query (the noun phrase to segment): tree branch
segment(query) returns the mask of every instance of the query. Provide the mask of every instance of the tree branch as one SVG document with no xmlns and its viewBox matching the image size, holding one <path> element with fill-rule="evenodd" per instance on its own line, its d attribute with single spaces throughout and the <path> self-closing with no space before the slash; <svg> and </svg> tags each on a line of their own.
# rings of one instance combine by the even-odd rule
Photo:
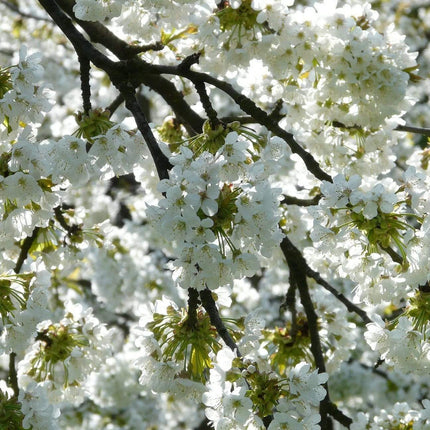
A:
<svg viewBox="0 0 430 430">
<path fill-rule="evenodd" d="M 12 352 L 9 355 L 9 368 L 8 381 L 14 393 L 14 396 L 17 397 L 19 396 L 19 388 L 17 379 L 16 364 L 16 353 Z"/>
<path fill-rule="evenodd" d="M 193 135 L 200 132 L 202 128 L 204 120 L 185 102 L 184 97 L 176 88 L 174 84 L 158 74 L 149 73 L 149 72 L 139 76 L 139 80 L 135 85 L 143 84 L 161 95 L 166 102 L 173 110 L 176 116 L 184 125 L 190 135 Z M 163 47 L 161 44 L 153 44 L 140 46 L 130 45 L 115 35 L 101 23 L 77 20 L 73 13 L 74 0 L 57 0 L 58 5 L 75 20 L 85 31 L 93 42 L 99 43 L 105 47 L 120 59 L 125 60 L 135 57 L 138 53 L 146 51 L 151 49 L 158 50 Z"/>
<path fill-rule="evenodd" d="M 187 322 L 189 326 L 189 327 L 193 328 L 197 326 L 197 308 L 200 302 L 199 297 L 198 291 L 197 290 L 193 288 L 189 288 L 188 291 L 188 317 Z"/>
<path fill-rule="evenodd" d="M 334 295 L 337 299 L 343 303 L 350 313 L 351 312 L 356 313 L 362 320 L 366 324 L 373 322 L 367 315 L 367 313 L 353 303 L 348 299 L 341 293 L 339 293 L 336 289 L 323 279 L 319 273 L 314 271 L 308 266 L 306 262 L 305 263 L 307 268 L 306 273 L 308 277 L 313 278 L 316 282 L 327 290 Z"/>
<path fill-rule="evenodd" d="M 205 84 L 200 81 L 193 82 L 202 104 L 210 123 L 212 129 L 215 129 L 222 122 L 218 119 L 217 114 L 212 105 L 208 95 L 206 91 Z"/>
<path fill-rule="evenodd" d="M 20 252 L 16 264 L 14 268 L 14 272 L 18 274 L 21 270 L 23 264 L 33 243 L 36 239 L 39 231 L 39 227 L 35 227 L 33 230 L 32 235 L 25 238 L 22 244 Z M 9 355 L 9 370 L 8 379 L 9 383 L 13 390 L 16 397 L 18 397 L 19 393 L 19 388 L 17 378 L 16 365 L 15 367 L 16 357 L 16 353 L 12 352 Z"/>
<path fill-rule="evenodd" d="M 308 323 L 311 341 L 311 351 L 313 355 L 317 369 L 321 373 L 326 372 L 325 362 L 322 350 L 318 327 L 318 317 L 315 311 L 312 300 L 310 295 L 306 277 L 307 267 L 305 260 L 298 249 L 294 246 L 286 235 L 281 243 L 281 249 L 287 262 L 290 272 L 290 276 L 297 287 L 300 295 L 302 305 L 305 311 Z M 333 428 L 332 420 L 327 416 L 330 415 L 345 426 L 349 427 L 353 420 L 338 410 L 336 406 L 332 404 L 330 400 L 328 384 L 324 384 L 327 395 L 320 403 L 321 428 L 329 430 Z"/>
<path fill-rule="evenodd" d="M 90 75 L 90 63 L 88 59 L 82 56 L 78 56 L 80 67 L 81 90 L 83 102 L 83 110 L 84 114 L 88 114 L 91 109 L 91 98 Z"/>
<path fill-rule="evenodd" d="M 395 130 L 400 131 L 409 132 L 423 135 L 429 137 L 430 137 L 430 128 L 424 128 L 412 126 L 404 125 L 398 125 L 395 129 Z"/>
<path fill-rule="evenodd" d="M 147 144 L 153 159 L 160 179 L 166 179 L 169 177 L 168 172 L 172 167 L 166 155 L 163 154 L 154 136 L 146 118 L 136 99 L 134 87 L 125 84 L 122 81 L 116 85 L 124 97 L 127 109 L 130 111 L 135 119 L 136 124 L 144 139 Z"/>
<path fill-rule="evenodd" d="M 113 116 L 112 115 L 124 101 L 124 98 L 122 94 L 119 94 L 110 104 L 110 105 L 106 108 L 110 113 L 109 117 Z"/>
<path fill-rule="evenodd" d="M 168 171 L 171 167 L 167 157 L 161 151 L 143 112 L 136 99 L 135 91 L 130 79 L 128 65 L 127 61 L 113 62 L 103 54 L 93 47 L 93 45 L 78 32 L 71 21 L 57 5 L 53 1 L 45 0 L 39 0 L 41 4 L 72 43 L 78 55 L 89 60 L 96 66 L 104 70 L 109 76 L 113 84 L 119 89 L 125 100 L 126 106 L 130 111 L 134 117 L 138 128 L 147 144 L 154 161 L 160 179 L 168 178 Z"/>
<path fill-rule="evenodd" d="M 311 199 L 302 199 L 291 196 L 283 195 L 283 200 L 282 198 L 281 204 L 294 205 L 305 207 L 317 205 L 322 196 L 323 195 L 319 194 Z"/>
<path fill-rule="evenodd" d="M 228 347 L 237 354 L 237 357 L 241 357 L 241 354 L 236 344 L 230 335 L 221 318 L 215 302 L 209 289 L 204 290 L 200 291 L 200 296 L 201 302 L 204 308 L 208 314 L 210 318 L 212 324 L 216 329 L 218 333 Z"/>
<path fill-rule="evenodd" d="M 235 90 L 233 86 L 228 83 L 215 78 L 205 73 L 192 71 L 183 71 L 177 66 L 149 65 L 147 64 L 143 65 L 140 61 L 135 65 L 139 68 L 149 68 L 163 74 L 170 74 L 182 76 L 193 81 L 200 80 L 218 88 L 231 97 L 244 112 L 256 119 L 257 122 L 264 126 L 273 133 L 286 141 L 292 152 L 297 154 L 301 157 L 309 171 L 318 179 L 332 182 L 332 177 L 322 170 L 318 163 L 313 156 L 300 146 L 295 140 L 292 134 L 282 129 L 272 117 L 256 105 L 252 100 Z"/>
<path fill-rule="evenodd" d="M 24 240 L 21 247 L 20 253 L 17 260 L 14 270 L 15 273 L 19 273 L 21 270 L 23 264 L 28 255 L 28 253 L 33 243 L 36 239 L 40 229 L 39 227 L 35 227 L 32 232 L 31 236 L 27 236 Z"/>
</svg>

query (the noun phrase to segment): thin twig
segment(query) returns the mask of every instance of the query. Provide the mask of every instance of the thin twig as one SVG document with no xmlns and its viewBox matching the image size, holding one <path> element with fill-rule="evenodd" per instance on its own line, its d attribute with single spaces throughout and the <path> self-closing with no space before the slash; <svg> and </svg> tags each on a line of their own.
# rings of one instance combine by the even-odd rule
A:
<svg viewBox="0 0 430 430">
<path fill-rule="evenodd" d="M 336 289 L 323 279 L 319 273 L 312 270 L 306 263 L 307 270 L 306 271 L 307 276 L 314 279 L 317 283 L 323 287 L 335 296 L 339 301 L 343 303 L 350 313 L 351 312 L 356 313 L 362 320 L 366 324 L 373 322 L 367 315 L 368 314 L 349 300 L 341 293 L 339 293 Z"/>
<path fill-rule="evenodd" d="M 14 272 L 18 274 L 21 270 L 22 266 L 28 255 L 28 253 L 33 243 L 36 239 L 38 235 L 40 228 L 36 226 L 33 231 L 31 236 L 27 236 L 24 240 L 22 244 L 18 258 L 16 264 L 14 268 Z M 9 355 L 9 372 L 8 379 L 16 397 L 18 397 L 19 393 L 19 388 L 17 379 L 16 364 L 16 353 L 12 352 Z"/>
<path fill-rule="evenodd" d="M 405 125 L 399 125 L 393 130 L 397 131 L 408 132 L 424 135 L 425 136 L 430 137 L 430 128 L 425 128 L 413 126 Z M 338 121 L 333 121 L 332 124 L 333 127 L 340 128 L 348 130 L 361 130 L 363 129 L 360 125 L 347 126 L 344 124 Z"/>
<path fill-rule="evenodd" d="M 106 109 L 108 110 L 110 114 L 109 116 L 110 118 L 113 114 L 124 101 L 124 98 L 122 94 L 119 94 L 111 103 Z"/>
</svg>

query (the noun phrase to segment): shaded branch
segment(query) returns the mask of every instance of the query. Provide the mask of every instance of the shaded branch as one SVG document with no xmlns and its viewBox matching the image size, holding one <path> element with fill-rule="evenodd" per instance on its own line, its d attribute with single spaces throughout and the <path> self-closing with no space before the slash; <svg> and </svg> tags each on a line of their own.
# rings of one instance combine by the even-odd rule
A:
<svg viewBox="0 0 430 430">
<path fill-rule="evenodd" d="M 27 236 L 23 241 L 17 261 L 15 266 L 13 270 L 14 270 L 15 273 L 19 273 L 21 270 L 23 264 L 28 255 L 28 253 L 33 243 L 36 239 L 40 229 L 39 227 L 35 227 L 32 232 L 31 236 Z"/>
<path fill-rule="evenodd" d="M 232 122 L 237 121 L 242 124 L 247 124 L 256 123 L 256 119 L 251 116 L 226 116 L 221 118 L 221 122 L 228 123 Z M 278 122 L 286 115 L 282 115 L 281 116 L 280 111 L 282 107 L 282 100 L 278 100 L 275 105 L 273 111 L 267 116 L 271 119 L 277 122 Z"/>
<path fill-rule="evenodd" d="M 148 87 L 160 95 L 172 109 L 176 117 L 184 126 L 190 136 L 200 133 L 203 127 L 204 119 L 193 110 L 185 100 L 183 94 L 177 90 L 175 85 L 167 79 L 159 75 L 149 73 L 147 74 L 142 74 L 138 76 L 140 85 L 140 83 Z"/>
<path fill-rule="evenodd" d="M 28 255 L 28 253 L 33 243 L 36 239 L 38 235 L 40 229 L 39 227 L 35 227 L 32 232 L 31 236 L 27 236 L 24 240 L 22 244 L 18 258 L 14 268 L 14 272 L 18 274 L 21 270 L 22 266 Z M 8 381 L 13 390 L 16 397 L 18 397 L 19 393 L 19 388 L 17 379 L 16 364 L 16 353 L 12 352 L 9 355 L 9 368 Z"/>
<path fill-rule="evenodd" d="M 306 277 L 307 275 L 307 265 L 305 260 L 298 249 L 294 246 L 286 235 L 281 243 L 281 249 L 287 262 L 290 272 L 290 276 L 297 287 L 300 295 L 301 302 L 307 318 L 311 342 L 311 351 L 315 361 L 315 365 L 320 373 L 326 372 L 325 362 L 318 328 L 318 318 L 310 295 Z M 330 415 L 343 425 L 349 427 L 352 423 L 352 419 L 343 414 L 330 400 L 328 384 L 324 384 L 327 395 L 320 403 L 321 427 L 328 430 L 333 429 L 333 424 L 328 415 Z"/>
<path fill-rule="evenodd" d="M 230 335 L 221 318 L 215 302 L 209 289 L 204 290 L 200 291 L 200 296 L 201 302 L 204 308 L 208 314 L 210 318 L 211 323 L 216 329 L 218 333 L 225 343 L 232 351 L 236 352 L 237 356 L 241 358 L 241 354 L 236 344 Z"/>
<path fill-rule="evenodd" d="M 419 134 L 429 137 L 430 137 L 430 128 L 425 128 L 406 125 L 399 125 L 393 130 L 398 131 L 407 132 Z M 360 130 L 364 129 L 360 126 L 356 125 L 351 126 L 347 126 L 344 124 L 338 121 L 333 121 L 332 124 L 333 127 L 340 128 L 348 130 Z"/>
<path fill-rule="evenodd" d="M 290 274 L 290 284 L 285 298 L 285 302 L 281 305 L 280 310 L 286 308 L 290 311 L 291 315 L 291 328 L 290 333 L 293 344 L 296 339 L 298 329 L 297 324 L 297 320 L 296 297 L 297 285 L 294 279 Z"/>
<path fill-rule="evenodd" d="M 199 297 L 198 291 L 197 290 L 193 288 L 189 288 L 188 291 L 188 316 L 187 323 L 189 327 L 193 328 L 197 326 L 197 309 L 200 302 Z"/>
<path fill-rule="evenodd" d="M 389 246 L 385 247 L 381 246 L 381 249 L 387 253 L 391 258 L 393 261 L 401 265 L 405 264 L 404 263 L 402 256 L 397 253 L 390 247 Z"/>
<path fill-rule="evenodd" d="M 212 129 L 214 129 L 221 124 L 221 121 L 218 119 L 217 114 L 212 105 L 208 95 L 206 91 L 205 84 L 200 81 L 193 82 L 202 104 L 210 123 Z"/>
<path fill-rule="evenodd" d="M 14 393 L 14 396 L 17 397 L 19 396 L 19 388 L 17 379 L 16 364 L 16 353 L 13 352 L 9 354 L 9 368 L 8 381 Z"/>
<path fill-rule="evenodd" d="M 398 125 L 395 129 L 395 130 L 400 131 L 409 132 L 423 135 L 429 137 L 430 137 L 430 128 L 424 128 L 412 126 L 404 125 Z"/>
<path fill-rule="evenodd" d="M 314 197 L 311 199 L 302 199 L 291 196 L 283 195 L 283 198 L 280 204 L 295 205 L 304 207 L 317 205 L 322 196 L 323 195 L 319 194 L 318 195 Z"/>
<path fill-rule="evenodd" d="M 106 109 L 109 111 L 109 119 L 113 114 L 124 101 L 124 98 L 122 94 L 119 94 L 107 107 Z"/>
<path fill-rule="evenodd" d="M 166 155 L 163 154 L 154 136 L 143 111 L 142 111 L 136 98 L 135 91 L 132 86 L 125 84 L 122 81 L 116 85 L 124 97 L 127 109 L 131 112 L 135 120 L 136 124 L 144 139 L 148 147 L 153 159 L 160 179 L 166 179 L 169 177 L 168 172 L 172 167 Z"/>
<path fill-rule="evenodd" d="M 88 114 L 91 109 L 91 99 L 90 76 L 90 63 L 88 59 L 79 55 L 78 58 L 80 65 L 80 70 L 81 90 L 83 102 L 83 110 L 84 114 Z"/>
<path fill-rule="evenodd" d="M 183 94 L 178 91 L 173 83 L 156 73 L 149 72 L 139 76 L 139 80 L 135 84 L 136 88 L 139 84 L 143 84 L 161 95 L 174 112 L 176 117 L 183 123 L 189 134 L 193 135 L 201 131 L 204 120 L 185 102 Z M 71 16 L 85 31 L 93 42 L 99 43 L 109 50 L 121 60 L 127 60 L 135 57 L 138 53 L 150 50 L 158 50 L 164 48 L 161 43 L 138 46 L 134 45 L 130 45 L 118 37 L 102 24 L 98 22 L 83 21 L 76 19 L 73 13 L 74 0 L 57 0 L 57 2 L 63 10 Z M 185 65 L 181 66 L 186 70 Z"/>
</svg>

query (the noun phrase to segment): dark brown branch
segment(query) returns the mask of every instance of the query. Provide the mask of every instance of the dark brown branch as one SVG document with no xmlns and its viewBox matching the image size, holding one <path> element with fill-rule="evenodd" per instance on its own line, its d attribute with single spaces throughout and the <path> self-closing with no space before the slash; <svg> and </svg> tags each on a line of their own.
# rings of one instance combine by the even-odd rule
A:
<svg viewBox="0 0 430 430">
<path fill-rule="evenodd" d="M 387 253 L 391 258 L 393 261 L 401 265 L 403 265 L 404 262 L 403 258 L 390 247 L 389 246 L 385 247 L 382 247 L 381 245 L 381 249 Z"/>
<path fill-rule="evenodd" d="M 396 131 L 409 132 L 423 135 L 429 137 L 430 137 L 430 128 L 426 128 L 404 125 L 398 125 L 394 130 Z M 357 125 L 350 126 L 346 126 L 346 125 L 338 121 L 333 121 L 332 124 L 333 127 L 340 128 L 348 130 L 362 130 L 363 128 Z"/>
<path fill-rule="evenodd" d="M 22 244 L 18 258 L 16 264 L 14 268 L 14 272 L 18 274 L 21 270 L 23 264 L 33 243 L 36 239 L 39 231 L 39 227 L 35 227 L 33 231 L 31 236 L 27 236 L 24 240 Z M 18 397 L 19 393 L 19 388 L 17 378 L 16 365 L 15 367 L 16 357 L 16 353 L 11 352 L 9 356 L 9 370 L 8 379 L 9 383 L 13 390 L 16 397 Z"/>
<path fill-rule="evenodd" d="M 195 81 L 194 85 L 198 94 L 203 107 L 209 120 L 212 129 L 214 129 L 221 124 L 221 121 L 218 119 L 217 114 L 212 105 L 208 95 L 206 91 L 205 84 L 200 81 Z"/>
<path fill-rule="evenodd" d="M 16 366 L 16 353 L 13 352 L 9 354 L 9 368 L 8 381 L 10 385 L 13 390 L 15 398 L 19 396 L 19 389 L 17 377 Z"/>
<path fill-rule="evenodd" d="M 200 53 L 194 53 L 185 58 L 178 66 L 178 68 L 184 72 L 189 70 L 193 64 L 197 64 L 199 63 L 199 59 L 201 55 Z"/>
<path fill-rule="evenodd" d="M 430 128 L 424 128 L 412 126 L 404 125 L 398 125 L 395 129 L 395 130 L 400 131 L 409 132 L 423 135 L 429 137 L 430 137 Z"/>
<path fill-rule="evenodd" d="M 304 207 L 317 205 L 322 196 L 320 193 L 319 195 L 318 195 L 311 199 L 302 199 L 291 196 L 283 195 L 283 198 L 280 204 L 295 205 Z"/>
<path fill-rule="evenodd" d="M 124 98 L 122 94 L 119 94 L 111 103 L 106 109 L 108 110 L 110 114 L 109 116 L 110 118 L 113 114 L 124 101 Z"/>
<path fill-rule="evenodd" d="M 121 82 L 118 87 L 124 97 L 127 109 L 129 109 L 135 120 L 137 126 L 148 146 L 150 152 L 153 159 L 160 179 L 167 179 L 169 176 L 168 172 L 172 167 L 166 155 L 163 154 L 152 132 L 144 113 L 137 102 L 134 88 Z"/>
<path fill-rule="evenodd" d="M 414 127 L 413 127 L 410 125 L 399 125 L 393 130 L 402 131 L 406 131 L 410 133 L 422 134 L 424 136 L 430 137 L 430 128 Z"/>
<path fill-rule="evenodd" d="M 290 311 L 291 315 L 291 328 L 290 333 L 293 344 L 296 339 L 298 329 L 297 324 L 297 316 L 296 301 L 296 297 L 297 285 L 294 278 L 290 276 L 290 285 L 287 292 L 286 296 L 285 301 L 281 306 L 281 310 L 286 307 Z"/>
<path fill-rule="evenodd" d="M 193 328 L 197 326 L 197 309 L 200 302 L 199 297 L 198 291 L 197 290 L 193 288 L 189 288 L 188 291 L 188 316 L 187 323 L 189 327 Z"/>
<path fill-rule="evenodd" d="M 185 100 L 183 94 L 177 90 L 175 85 L 167 79 L 156 74 L 149 74 L 139 75 L 139 83 L 143 84 L 159 94 L 172 109 L 176 117 L 184 126 L 190 136 L 200 133 L 202 130 L 204 119 L 197 114 L 188 104 Z"/>
<path fill-rule="evenodd" d="M 27 236 L 23 241 L 18 259 L 14 268 L 14 273 L 19 273 L 21 270 L 23 264 L 28 255 L 28 253 L 33 243 L 36 239 L 39 231 L 39 227 L 35 227 L 32 232 L 31 236 Z"/>
<path fill-rule="evenodd" d="M 219 335 L 230 349 L 236 353 L 238 357 L 242 357 L 238 348 L 238 347 L 230 335 L 221 318 L 215 302 L 209 289 L 204 290 L 200 291 L 200 296 L 201 302 L 204 308 L 208 314 L 210 318 L 212 324 L 216 329 Z"/>
<path fill-rule="evenodd" d="M 220 120 L 224 123 L 230 123 L 236 121 L 237 121 L 242 124 L 247 124 L 256 123 L 256 119 L 251 116 L 225 116 L 227 117 L 222 117 Z M 278 100 L 275 105 L 273 110 L 272 111 L 268 116 L 270 118 L 275 121 L 279 122 L 285 115 L 280 115 L 280 111 L 282 107 L 282 100 Z"/>
<path fill-rule="evenodd" d="M 79 55 L 78 57 L 80 65 L 80 71 L 81 89 L 83 104 L 83 110 L 84 114 L 88 114 L 91 109 L 91 99 L 90 76 L 90 63 L 88 59 Z"/>
<path fill-rule="evenodd" d="M 320 339 L 318 327 L 318 318 L 310 295 L 306 277 L 307 275 L 307 265 L 305 260 L 298 249 L 294 246 L 286 235 L 281 243 L 281 248 L 288 265 L 290 273 L 290 277 L 297 287 L 300 295 L 302 305 L 306 314 L 308 323 L 311 341 L 311 351 L 315 361 L 315 365 L 320 373 L 326 372 L 325 362 Z M 326 396 L 320 403 L 321 427 L 328 430 L 333 428 L 333 424 L 328 415 L 330 415 L 346 427 L 348 427 L 352 424 L 352 420 L 337 409 L 330 400 L 328 385 L 327 382 L 324 386 L 327 392 Z"/>
</svg>

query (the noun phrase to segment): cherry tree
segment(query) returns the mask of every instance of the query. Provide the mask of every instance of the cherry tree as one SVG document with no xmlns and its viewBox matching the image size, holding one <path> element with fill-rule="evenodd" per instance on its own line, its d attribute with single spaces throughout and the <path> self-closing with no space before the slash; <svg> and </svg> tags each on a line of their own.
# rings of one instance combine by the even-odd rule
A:
<svg viewBox="0 0 430 430">
<path fill-rule="evenodd" d="M 430 5 L 424 2 L 249 0 L 158 0 L 1 0 L 0 81 L 0 264 L 0 429 L 352 429 L 430 429 L 430 241 L 429 111 L 429 65 Z"/>
</svg>

